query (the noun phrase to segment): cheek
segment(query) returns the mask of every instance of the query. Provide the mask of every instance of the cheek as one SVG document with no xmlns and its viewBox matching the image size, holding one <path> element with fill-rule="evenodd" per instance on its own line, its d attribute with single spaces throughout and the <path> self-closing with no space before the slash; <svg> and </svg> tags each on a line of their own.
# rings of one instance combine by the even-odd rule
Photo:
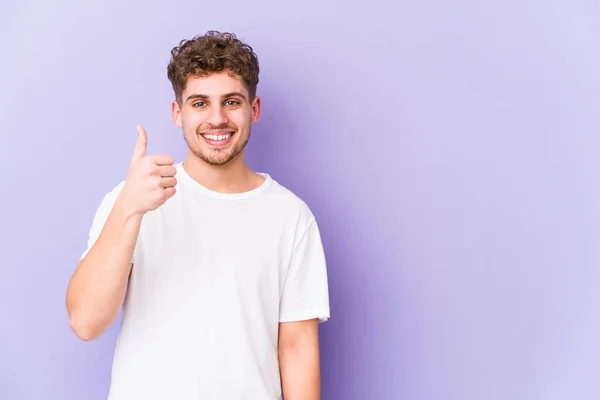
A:
<svg viewBox="0 0 600 400">
<path fill-rule="evenodd" d="M 186 112 L 188 113 L 182 113 L 182 127 L 184 130 L 184 132 L 190 131 L 191 133 L 195 132 L 200 125 L 201 125 L 202 121 L 198 114 L 199 113 Z"/>
<path fill-rule="evenodd" d="M 248 127 L 251 123 L 252 117 L 252 113 L 250 112 L 243 112 L 238 113 L 232 113 L 228 115 L 228 119 L 230 123 L 230 125 L 234 125 L 239 129 L 247 129 Z"/>
</svg>

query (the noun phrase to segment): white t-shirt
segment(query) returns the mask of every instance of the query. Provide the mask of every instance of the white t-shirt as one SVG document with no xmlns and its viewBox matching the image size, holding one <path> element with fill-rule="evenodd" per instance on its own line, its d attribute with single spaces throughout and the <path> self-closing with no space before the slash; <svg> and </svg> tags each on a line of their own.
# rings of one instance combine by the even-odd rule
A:
<svg viewBox="0 0 600 400">
<path fill-rule="evenodd" d="M 308 205 L 266 173 L 262 186 L 244 193 L 225 194 L 212 191 L 200 185 L 187 174 L 182 165 L 177 163 L 177 193 L 162 206 L 144 215 L 133 259 L 134 264 L 124 304 L 124 314 L 115 352 L 109 400 L 269 400 L 282 398 L 277 349 L 279 323 L 316 318 L 323 322 L 330 317 L 326 262 L 318 227 Z M 95 216 L 84 257 L 99 235 L 117 197 L 123 186 L 123 181 L 105 196 Z"/>
</svg>

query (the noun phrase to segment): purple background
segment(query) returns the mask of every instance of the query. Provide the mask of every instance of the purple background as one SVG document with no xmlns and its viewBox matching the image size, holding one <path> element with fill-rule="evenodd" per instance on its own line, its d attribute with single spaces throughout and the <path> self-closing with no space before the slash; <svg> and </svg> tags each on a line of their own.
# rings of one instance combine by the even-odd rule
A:
<svg viewBox="0 0 600 400">
<path fill-rule="evenodd" d="M 165 71 L 170 49 L 180 40 L 211 29 L 234 31 L 257 50 L 261 65 L 262 120 L 255 126 L 247 155 L 252 168 L 268 172 L 307 201 L 320 222 L 329 263 L 332 319 L 322 326 L 323 399 L 500 400 L 600 400 L 600 4 L 596 1 L 458 1 L 278 2 L 255 4 L 244 1 L 217 2 L 77 1 L 12 1 L 0 2 L 0 158 L 3 164 L 0 203 L 0 398 L 10 400 L 100 400 L 106 397 L 118 324 L 95 342 L 80 342 L 69 329 L 64 300 L 67 283 L 84 248 L 93 213 L 105 192 L 123 178 L 135 141 L 137 123 L 148 129 L 150 153 L 167 152 L 180 159 L 186 154 L 182 135 L 170 120 L 171 89 Z"/>
</svg>

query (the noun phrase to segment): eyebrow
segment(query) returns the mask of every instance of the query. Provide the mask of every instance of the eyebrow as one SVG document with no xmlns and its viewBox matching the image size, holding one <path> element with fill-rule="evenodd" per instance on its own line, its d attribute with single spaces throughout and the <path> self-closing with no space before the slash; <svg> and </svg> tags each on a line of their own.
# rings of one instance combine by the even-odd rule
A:
<svg viewBox="0 0 600 400">
<path fill-rule="evenodd" d="M 186 102 L 193 99 L 197 99 L 208 100 L 209 96 L 202 94 L 191 94 L 191 95 L 187 97 Z M 220 98 L 223 99 L 231 97 L 238 96 L 246 100 L 246 97 L 240 92 L 232 92 L 224 94 Z"/>
</svg>

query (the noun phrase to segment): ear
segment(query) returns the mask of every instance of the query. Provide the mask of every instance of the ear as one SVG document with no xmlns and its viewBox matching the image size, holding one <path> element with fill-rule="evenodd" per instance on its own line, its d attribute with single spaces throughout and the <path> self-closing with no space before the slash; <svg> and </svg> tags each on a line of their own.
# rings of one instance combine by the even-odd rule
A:
<svg viewBox="0 0 600 400">
<path fill-rule="evenodd" d="M 255 97 L 252 103 L 252 123 L 256 123 L 259 119 L 260 115 L 260 111 L 261 101 L 260 97 L 256 96 Z"/>
<path fill-rule="evenodd" d="M 180 128 L 182 128 L 181 109 L 177 101 L 175 99 L 172 103 L 172 115 L 173 121 L 176 126 Z"/>
</svg>

